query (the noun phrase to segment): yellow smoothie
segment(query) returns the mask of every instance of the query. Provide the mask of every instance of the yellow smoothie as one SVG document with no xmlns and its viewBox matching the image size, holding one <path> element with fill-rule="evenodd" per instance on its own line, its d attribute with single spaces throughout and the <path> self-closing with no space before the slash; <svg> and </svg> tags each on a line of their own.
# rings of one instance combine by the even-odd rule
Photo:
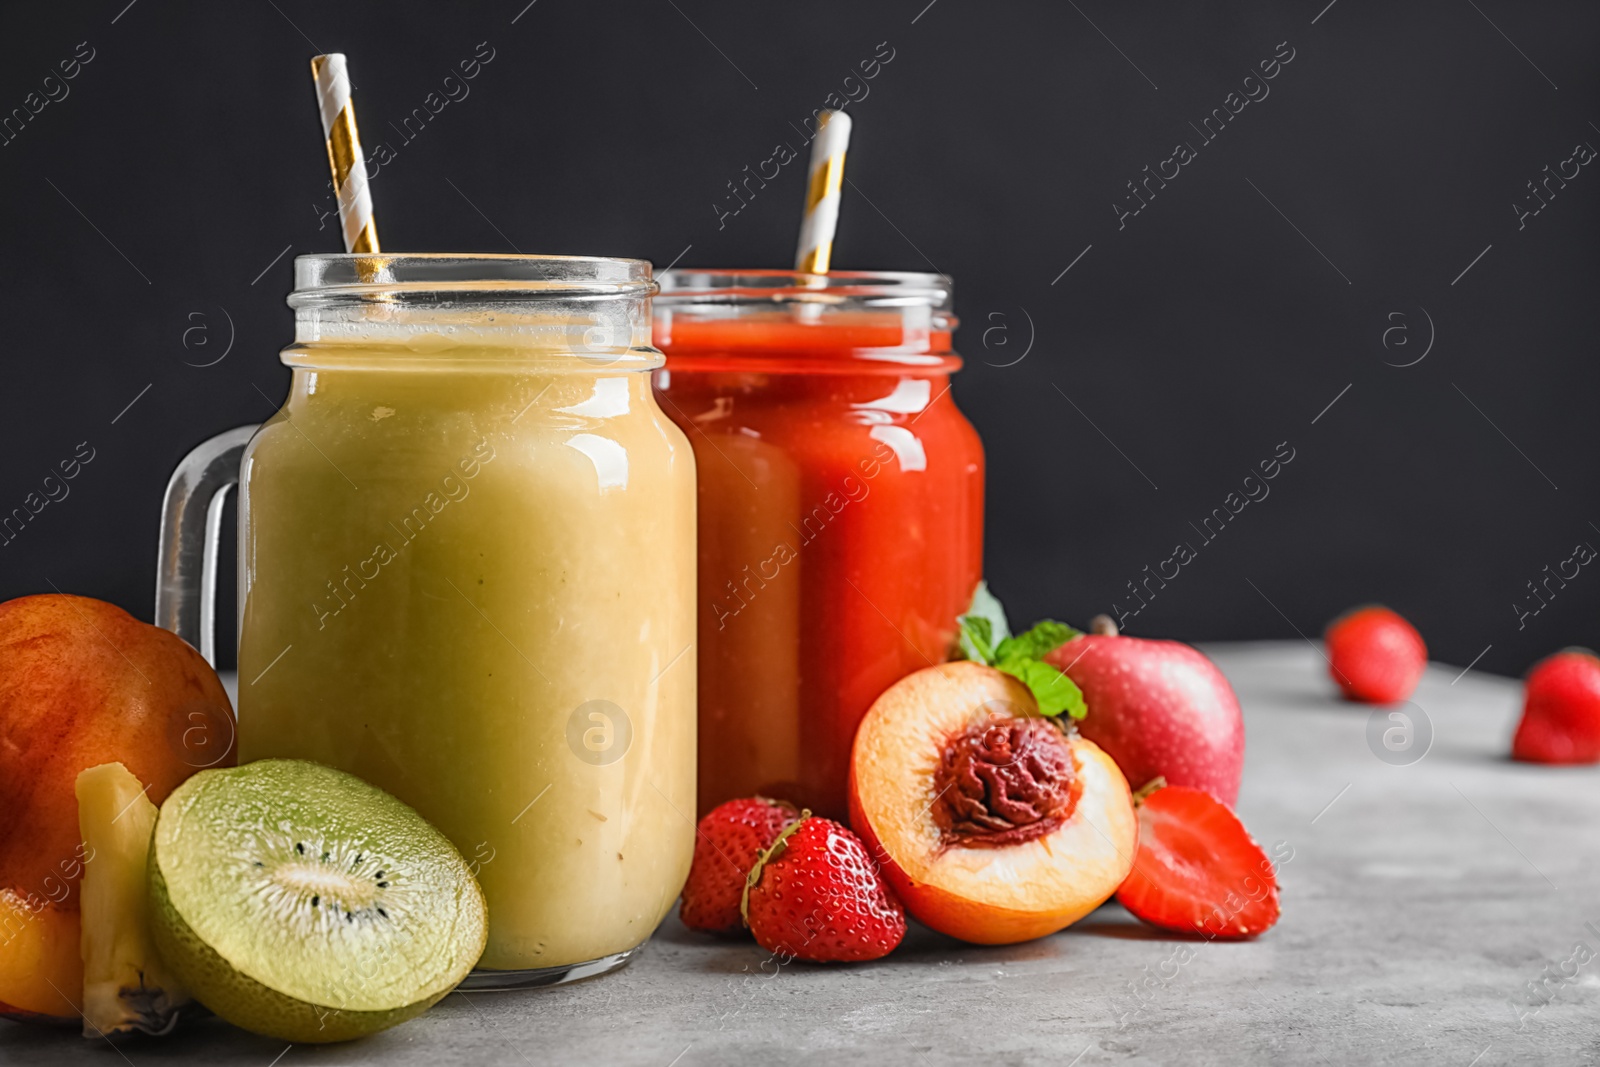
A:
<svg viewBox="0 0 1600 1067">
<path fill-rule="evenodd" d="M 687 874 L 694 839 L 696 695 L 695 473 L 690 445 L 653 399 L 648 371 L 661 360 L 652 349 L 624 347 L 612 357 L 564 349 L 548 331 L 489 318 L 458 327 L 337 330 L 284 351 L 295 374 L 288 401 L 248 445 L 242 471 L 239 758 L 306 757 L 353 773 L 399 796 L 448 835 L 475 868 L 489 905 L 490 934 L 481 968 L 523 969 L 570 966 L 624 952 L 643 942 L 669 910 Z"/>
</svg>

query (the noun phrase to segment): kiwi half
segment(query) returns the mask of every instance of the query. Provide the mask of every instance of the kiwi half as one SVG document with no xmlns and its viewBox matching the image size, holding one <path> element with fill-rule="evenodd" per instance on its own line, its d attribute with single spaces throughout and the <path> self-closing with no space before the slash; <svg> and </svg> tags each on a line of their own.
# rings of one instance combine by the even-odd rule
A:
<svg viewBox="0 0 1600 1067">
<path fill-rule="evenodd" d="M 488 924 L 484 898 L 469 868 L 449 840 L 398 799 L 350 775 L 304 760 L 263 760 L 235 768 L 201 771 L 179 786 L 162 805 L 154 832 L 149 868 L 152 930 L 159 952 L 200 1002 L 236 1026 L 291 1042 L 331 1042 L 363 1036 L 414 1017 L 446 995 L 470 970 L 485 948 Z"/>
</svg>

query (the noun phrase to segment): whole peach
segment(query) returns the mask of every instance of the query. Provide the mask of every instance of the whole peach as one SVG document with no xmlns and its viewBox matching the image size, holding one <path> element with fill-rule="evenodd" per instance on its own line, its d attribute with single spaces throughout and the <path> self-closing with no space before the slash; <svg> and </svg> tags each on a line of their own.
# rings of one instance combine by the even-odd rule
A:
<svg viewBox="0 0 1600 1067">
<path fill-rule="evenodd" d="M 16 915 L 70 914 L 76 926 L 77 884 L 88 857 L 82 848 L 74 786 L 79 771 L 105 762 L 121 762 L 147 786 L 150 799 L 159 805 L 176 786 L 199 769 L 235 763 L 233 710 L 219 678 L 198 652 L 174 634 L 139 621 L 116 606 L 90 598 L 51 594 L 23 597 L 0 604 L 0 813 L 0 889 L 9 891 Z M 23 964 L 10 956 L 28 940 L 9 928 L 0 932 L 0 979 Z M 67 944 L 76 952 L 76 937 L 53 939 Z"/>
</svg>

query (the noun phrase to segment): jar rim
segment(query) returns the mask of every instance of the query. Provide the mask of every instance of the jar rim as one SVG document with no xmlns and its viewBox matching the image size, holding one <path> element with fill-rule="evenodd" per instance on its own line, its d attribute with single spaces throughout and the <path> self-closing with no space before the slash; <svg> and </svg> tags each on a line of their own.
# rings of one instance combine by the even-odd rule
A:
<svg viewBox="0 0 1600 1067">
<path fill-rule="evenodd" d="M 606 298 L 637 299 L 652 296 L 656 289 L 649 260 L 569 255 L 478 253 L 315 253 L 297 256 L 294 261 L 294 288 L 287 300 L 293 309 L 330 300 L 362 300 L 402 294 L 450 293 L 510 297 L 520 294 L 559 299 Z"/>
<path fill-rule="evenodd" d="M 953 281 L 949 275 L 929 272 L 851 270 L 817 274 L 781 269 L 739 268 L 677 268 L 661 272 L 657 277 L 659 289 L 655 304 L 666 307 L 700 303 L 813 303 L 879 307 L 922 306 L 943 311 L 951 306 Z"/>
</svg>

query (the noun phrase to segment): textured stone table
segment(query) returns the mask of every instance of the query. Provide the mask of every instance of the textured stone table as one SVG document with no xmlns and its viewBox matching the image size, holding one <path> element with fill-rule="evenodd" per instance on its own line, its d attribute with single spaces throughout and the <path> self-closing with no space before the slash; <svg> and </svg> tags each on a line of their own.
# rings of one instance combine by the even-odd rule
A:
<svg viewBox="0 0 1600 1067">
<path fill-rule="evenodd" d="M 421 1019 L 354 1045 L 291 1046 L 239 1032 L 214 1018 L 166 1040 L 103 1041 L 0 1023 L 0 1063 L 301 1065 L 578 1063 L 693 1067 L 701 1064 L 1454 1064 L 1600 1063 L 1600 769 L 1549 769 L 1511 763 L 1505 755 L 1521 699 L 1520 684 L 1434 665 L 1408 709 L 1417 724 L 1410 753 L 1389 754 L 1389 760 L 1412 759 L 1420 748 L 1424 715 L 1434 734 L 1425 757 L 1403 766 L 1382 759 L 1381 728 L 1369 744 L 1368 710 L 1336 701 L 1318 653 L 1302 642 L 1208 648 L 1239 690 L 1249 737 L 1241 814 L 1262 844 L 1293 850 L 1281 871 L 1284 917 L 1265 937 L 1252 944 L 1170 939 L 1140 924 L 1113 903 L 1065 932 L 1034 943 L 999 948 L 974 948 L 915 927 L 890 960 L 862 967 L 820 967 L 791 963 L 777 972 L 754 944 L 723 944 L 692 935 L 672 919 L 627 971 L 569 987 L 520 994 L 453 994 Z"/>
</svg>

